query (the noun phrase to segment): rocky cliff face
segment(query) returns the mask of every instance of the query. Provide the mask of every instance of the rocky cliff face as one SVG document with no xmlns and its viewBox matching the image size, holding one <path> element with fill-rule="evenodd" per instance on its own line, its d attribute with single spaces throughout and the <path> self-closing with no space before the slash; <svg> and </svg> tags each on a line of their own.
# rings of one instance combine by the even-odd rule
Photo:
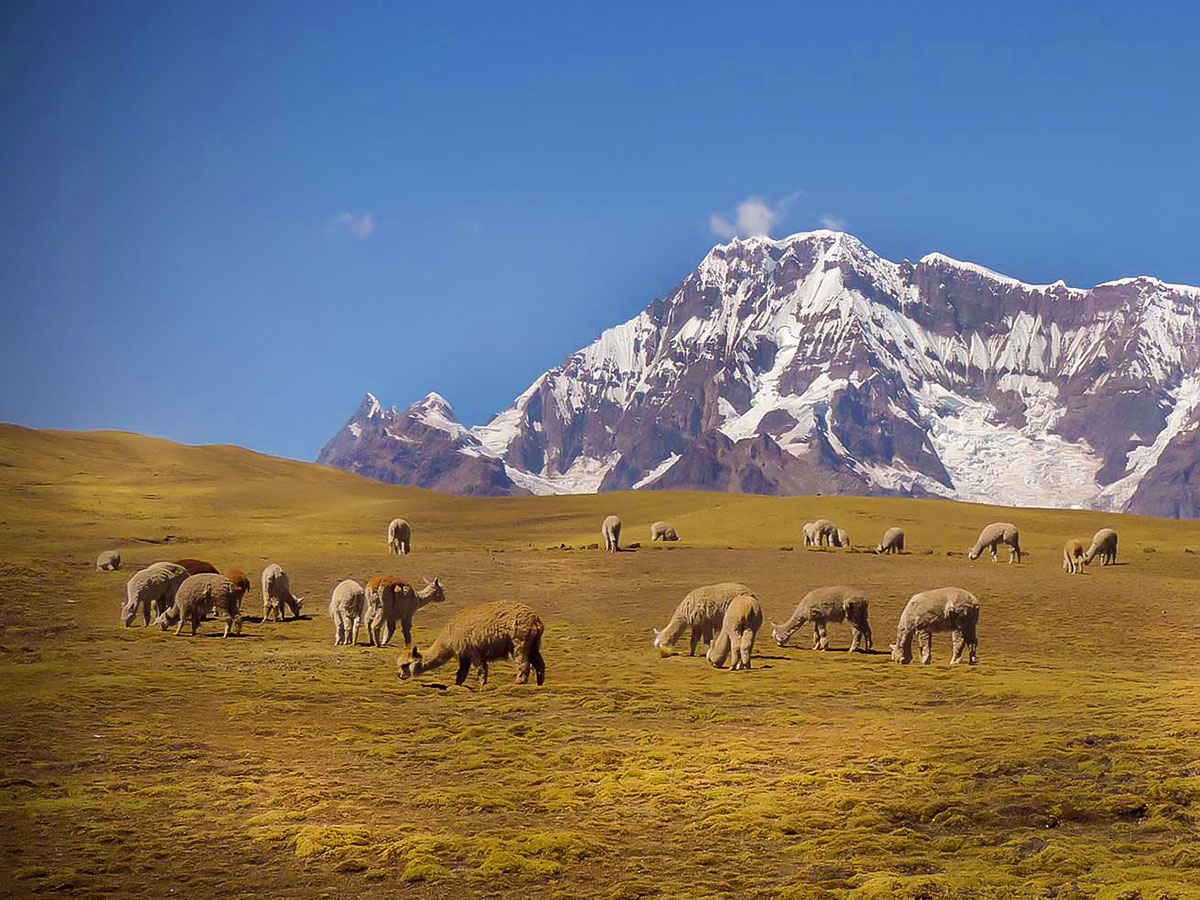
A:
<svg viewBox="0 0 1200 900">
<path fill-rule="evenodd" d="M 1163 515 L 1198 515 L 1200 491 L 1195 482 L 1200 404 L 1200 289 L 1139 277 L 1081 289 L 1062 284 L 1031 285 L 934 253 L 914 263 L 886 261 L 848 234 L 821 230 L 778 240 L 754 238 L 717 246 L 674 291 L 541 376 L 510 406 L 486 425 L 465 429 L 436 394 L 403 412 L 384 412 L 371 396 L 323 450 L 318 461 L 387 480 L 467 493 L 570 492 L 627 489 L 699 488 L 768 493 L 865 493 L 945 496 L 974 501 L 1105 508 Z"/>
</svg>

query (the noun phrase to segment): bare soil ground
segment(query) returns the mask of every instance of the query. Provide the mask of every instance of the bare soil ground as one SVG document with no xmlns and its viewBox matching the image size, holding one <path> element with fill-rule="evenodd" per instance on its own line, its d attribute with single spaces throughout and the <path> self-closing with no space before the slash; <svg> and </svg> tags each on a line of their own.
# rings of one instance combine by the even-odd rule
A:
<svg viewBox="0 0 1200 900">
<path fill-rule="evenodd" d="M 1009 510 L 940 502 L 837 497 L 765 498 L 709 494 L 635 494 L 477 501 L 376 484 L 353 476 L 225 447 L 192 448 L 130 435 L 35 432 L 3 425 L 0 443 L 0 892 L 13 897 L 55 892 L 95 895 L 457 896 L 1200 897 L 1200 526 L 1188 523 L 1072 511 Z M 325 605 L 337 580 L 386 573 L 443 580 L 450 599 L 417 613 L 413 640 L 426 646 L 452 611 L 489 599 L 522 599 L 545 618 L 546 686 L 515 686 L 509 664 L 494 665 L 491 685 L 454 687 L 452 666 L 403 683 L 394 670 L 400 648 L 334 647 Z M 848 582 L 867 589 L 877 653 L 850 656 L 846 626 L 831 626 L 833 652 L 811 652 L 807 630 L 781 650 L 763 628 L 751 672 L 733 673 L 683 655 L 660 658 L 649 636 L 691 587 L 725 579 L 750 583 L 776 622 L 813 586 Z M 243 612 L 259 615 L 258 572 L 279 561 L 306 602 L 300 621 L 245 625 L 243 637 L 222 640 L 213 621 L 194 639 L 117 623 L 125 579 L 141 565 L 188 555 L 247 570 L 257 585 Z M 980 665 L 948 668 L 949 637 L 939 635 L 931 667 L 892 665 L 886 653 L 901 607 L 916 590 L 959 585 L 981 598 Z M 910 552 L 900 557 L 801 548 L 800 525 L 823 514 L 872 546 L 890 524 L 906 528 Z M 1106 525 L 1121 531 L 1120 564 L 1073 577 L 1061 572 L 1061 543 Z M 1019 524 L 1029 556 L 1020 567 L 964 558 L 980 526 L 999 519 Z M 619 513 L 637 550 L 610 556 L 590 549 L 605 514 Z M 388 557 L 383 529 L 398 514 L 413 522 L 413 555 Z M 685 539 L 678 546 L 649 545 L 649 523 L 667 518 Z M 114 575 L 93 570 L 97 552 L 120 548 L 126 569 Z"/>
</svg>

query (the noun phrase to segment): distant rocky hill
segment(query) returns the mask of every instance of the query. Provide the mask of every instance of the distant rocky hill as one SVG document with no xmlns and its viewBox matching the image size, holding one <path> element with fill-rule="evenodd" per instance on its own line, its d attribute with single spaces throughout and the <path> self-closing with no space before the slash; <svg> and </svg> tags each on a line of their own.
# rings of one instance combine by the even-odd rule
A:
<svg viewBox="0 0 1200 900">
<path fill-rule="evenodd" d="M 1082 289 L 1058 283 L 1034 286 L 936 253 L 914 262 L 888 262 L 849 234 L 818 230 L 781 239 L 750 238 L 715 247 L 672 293 L 548 371 L 486 425 L 466 429 L 439 395 L 431 394 L 405 411 L 385 410 L 370 393 L 317 461 L 387 481 L 468 494 L 564 493 L 627 489 L 701 488 L 775 494 L 826 493 L 930 495 L 984 502 L 1053 507 L 1089 507 L 1177 517 L 1200 517 L 1200 289 L 1138 276 Z"/>
</svg>

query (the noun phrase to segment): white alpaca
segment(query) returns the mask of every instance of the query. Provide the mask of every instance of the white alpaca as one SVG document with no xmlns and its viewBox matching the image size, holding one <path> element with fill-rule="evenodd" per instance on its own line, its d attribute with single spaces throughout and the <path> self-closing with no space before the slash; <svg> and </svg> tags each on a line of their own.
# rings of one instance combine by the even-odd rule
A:
<svg viewBox="0 0 1200 900">
<path fill-rule="evenodd" d="M 846 586 L 833 586 L 814 589 L 803 597 L 790 618 L 783 625 L 772 624 L 772 635 L 781 648 L 803 624 L 810 621 L 813 625 L 814 637 L 813 650 L 828 650 L 827 623 L 849 622 L 853 631 L 849 652 L 857 650 L 869 651 L 872 641 L 869 620 L 869 603 L 860 589 Z"/>
<path fill-rule="evenodd" d="M 614 553 L 619 551 L 619 539 L 622 525 L 619 517 L 615 515 L 610 515 L 603 522 L 602 529 L 605 545 L 606 552 Z"/>
<path fill-rule="evenodd" d="M 1063 570 L 1070 574 L 1077 574 L 1082 573 L 1084 552 L 1084 547 L 1082 542 L 1077 539 L 1070 539 L 1065 544 L 1063 550 Z"/>
<path fill-rule="evenodd" d="M 391 552 L 400 555 L 405 555 L 411 552 L 411 528 L 408 522 L 401 518 L 395 518 L 389 524 L 387 534 L 387 544 Z"/>
<path fill-rule="evenodd" d="M 733 598 L 726 611 L 720 633 L 706 653 L 706 657 L 713 666 L 721 669 L 732 654 L 733 661 L 732 670 L 747 670 L 751 668 L 751 659 L 755 637 L 763 622 L 763 613 L 761 604 L 756 597 L 747 593 Z"/>
<path fill-rule="evenodd" d="M 813 546 L 820 546 L 827 545 L 830 546 L 838 546 L 838 530 L 836 525 L 830 520 L 822 518 L 812 523 L 813 533 Z"/>
<path fill-rule="evenodd" d="M 1093 559 L 1099 556 L 1102 566 L 1115 564 L 1117 558 L 1118 536 L 1115 530 L 1108 528 L 1098 530 L 1093 538 L 1091 545 L 1086 552 L 1083 559 L 1085 565 L 1090 564 Z"/>
<path fill-rule="evenodd" d="M 652 524 L 651 529 L 651 542 L 655 541 L 674 542 L 679 540 L 676 530 L 668 523 L 663 521 L 659 521 Z"/>
<path fill-rule="evenodd" d="M 950 631 L 952 635 L 952 651 L 951 666 L 960 662 L 965 647 L 969 651 L 969 664 L 976 664 L 978 641 L 976 630 L 979 616 L 979 601 L 967 591 L 954 587 L 945 587 L 915 594 L 907 603 L 897 624 L 896 642 L 891 646 L 893 661 L 907 665 L 912 659 L 912 644 L 915 636 L 919 636 L 921 662 L 928 665 L 932 658 L 932 636 L 934 632 Z"/>
<path fill-rule="evenodd" d="M 1020 563 L 1022 554 L 1019 541 L 1019 531 L 1015 525 L 1001 522 L 988 525 L 982 530 L 976 543 L 968 552 L 968 558 L 972 560 L 978 559 L 985 548 L 990 550 L 992 562 L 998 562 L 997 548 L 1001 543 L 1010 547 L 1009 563 L 1015 562 Z"/>
<path fill-rule="evenodd" d="M 346 645 L 357 645 L 359 630 L 365 620 L 367 609 L 366 590 L 355 580 L 346 579 L 339 583 L 332 593 L 329 605 L 329 615 L 335 626 L 335 646 Z"/>
<path fill-rule="evenodd" d="M 892 527 L 886 531 L 881 541 L 874 550 L 878 554 L 897 554 L 903 551 L 905 547 L 905 536 L 903 530 L 898 527 Z"/>
<path fill-rule="evenodd" d="M 750 593 L 749 587 L 739 583 L 720 583 L 699 587 L 689 592 L 676 608 L 670 620 L 662 630 L 653 629 L 655 647 L 661 649 L 673 647 L 685 630 L 690 629 L 690 655 L 694 656 L 700 640 L 711 646 L 714 634 L 721 628 L 726 610 L 735 596 Z"/>
</svg>

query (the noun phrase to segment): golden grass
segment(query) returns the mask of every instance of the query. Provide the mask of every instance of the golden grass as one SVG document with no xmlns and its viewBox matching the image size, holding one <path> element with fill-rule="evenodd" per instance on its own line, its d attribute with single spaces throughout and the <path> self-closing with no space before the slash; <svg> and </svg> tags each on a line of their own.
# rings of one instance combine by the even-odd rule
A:
<svg viewBox="0 0 1200 900">
<path fill-rule="evenodd" d="M 227 447 L 192 448 L 126 434 L 37 432 L 0 426 L 0 893 L 372 895 L 929 897 L 1082 896 L 1140 898 L 1200 896 L 1200 661 L 1200 528 L 1195 524 L 1073 511 L 1006 510 L 940 502 L 837 497 L 767 498 L 695 493 L 472 500 L 395 487 Z M 876 647 L 885 650 L 902 604 L 917 590 L 955 583 L 981 597 L 980 666 L 948 668 L 948 639 L 936 641 L 934 666 L 894 667 L 885 657 L 778 648 L 763 634 L 751 673 L 714 670 L 700 659 L 654 652 L 649 635 L 690 587 L 723 579 L 749 582 L 777 621 L 814 585 L 850 582 L 868 590 Z M 528 601 L 546 618 L 547 685 L 518 687 L 503 663 L 486 689 L 454 688 L 452 668 L 400 683 L 393 649 L 335 648 L 323 607 L 335 582 L 385 573 L 443 578 L 450 599 L 416 615 L 415 642 L 426 645 L 452 611 L 490 598 Z M 211 621 L 194 640 L 116 623 L 125 578 L 141 563 L 192 555 L 257 575 L 269 560 L 283 564 L 311 619 L 245 627 L 245 637 L 221 641 Z M 861 546 L 900 523 L 912 552 L 899 557 L 800 549 L 799 526 L 821 514 L 838 521 Z M 1070 578 L 1059 570 L 1064 538 L 1087 538 L 1104 523 L 1120 529 L 1122 564 Z M 964 553 L 983 523 L 1014 520 L 1030 556 L 1021 567 L 966 561 Z M 599 540 L 600 519 L 617 511 L 640 551 L 615 555 L 576 549 Z M 384 529 L 396 514 L 413 522 L 413 556 L 388 557 Z M 681 545 L 649 545 L 649 524 L 664 518 L 678 527 Z M 120 574 L 93 571 L 97 551 L 120 548 L 127 568 Z M 262 601 L 256 585 L 244 611 L 257 616 Z M 848 631 L 834 625 L 832 645 L 846 647 Z"/>
</svg>

